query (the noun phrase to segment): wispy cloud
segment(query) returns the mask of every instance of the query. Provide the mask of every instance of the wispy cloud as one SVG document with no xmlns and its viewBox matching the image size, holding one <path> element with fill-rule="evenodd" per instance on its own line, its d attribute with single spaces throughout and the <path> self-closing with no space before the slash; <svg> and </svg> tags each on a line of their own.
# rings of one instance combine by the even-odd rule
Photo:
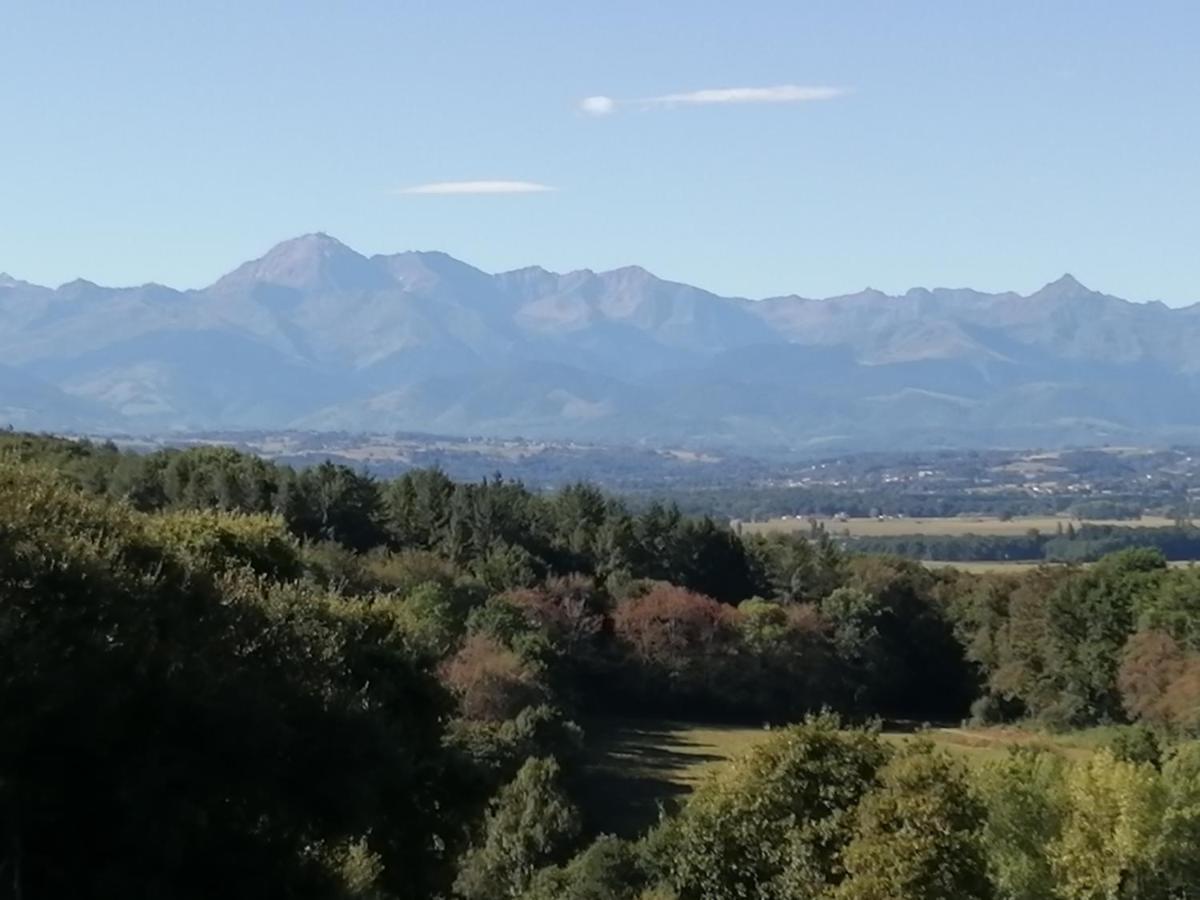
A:
<svg viewBox="0 0 1200 900">
<path fill-rule="evenodd" d="M 428 183 L 400 189 L 397 193 L 408 195 L 479 195 L 543 193 L 555 190 L 553 187 L 535 182 L 511 180 L 476 180 L 472 181 L 453 181 Z"/>
<path fill-rule="evenodd" d="M 683 104 L 696 105 L 719 104 L 774 103 L 790 103 L 829 100 L 843 95 L 847 92 L 841 88 L 822 86 L 778 85 L 780 86 L 707 89 L 690 92 L 671 94 L 645 99 L 643 103 L 657 105 L 674 105 Z"/>
<path fill-rule="evenodd" d="M 594 116 L 604 116 L 610 114 L 615 111 L 618 102 L 607 96 L 593 96 L 583 99 L 579 104 L 579 110 L 587 114 Z"/>
<path fill-rule="evenodd" d="M 810 86 L 787 84 L 765 87 L 741 87 L 706 89 L 627 100 L 620 100 L 605 96 L 592 96 L 580 101 L 578 107 L 581 112 L 594 116 L 607 116 L 624 106 L 648 108 L 688 105 L 756 104 L 800 103 L 835 99 L 848 93 L 848 89 L 829 86 Z"/>
</svg>

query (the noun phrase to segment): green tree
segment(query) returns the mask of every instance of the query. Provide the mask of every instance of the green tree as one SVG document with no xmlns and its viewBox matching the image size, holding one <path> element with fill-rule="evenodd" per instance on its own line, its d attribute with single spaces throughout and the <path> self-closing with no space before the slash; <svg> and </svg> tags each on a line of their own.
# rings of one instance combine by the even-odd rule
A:
<svg viewBox="0 0 1200 900">
<path fill-rule="evenodd" d="M 0 465 L 0 869 L 16 896 L 93 898 L 123 896 L 333 898 L 349 891 L 343 849 L 362 844 L 356 884 L 377 857 L 380 887 L 433 894 L 443 886 L 455 804 L 447 779 L 440 738 L 449 700 L 415 662 L 385 611 L 347 602 L 298 585 L 281 585 L 260 574 L 209 567 L 211 548 L 226 540 L 224 519 L 191 518 L 181 532 L 119 506 L 84 497 L 57 478 L 32 469 Z"/>
<path fill-rule="evenodd" d="M 828 624 L 814 605 L 805 603 L 797 604 L 752 599 L 739 604 L 737 621 L 742 647 L 737 672 L 739 690 L 744 708 L 757 710 L 767 716 L 785 716 L 792 718 L 841 700 L 840 672 L 828 634 Z"/>
<path fill-rule="evenodd" d="M 1135 549 L 1112 554 L 1078 576 L 1065 582 L 1048 597 L 1046 625 L 1043 641 L 1046 675 L 1056 690 L 1052 704 L 1038 712 L 1057 724 L 1076 725 L 1125 720 L 1117 680 L 1122 648 L 1133 629 L 1141 595 L 1154 590 L 1166 571 L 1166 562 L 1159 551 Z"/>
<path fill-rule="evenodd" d="M 632 845 L 612 836 L 601 836 L 586 849 L 564 865 L 544 869 L 537 874 L 522 900 L 638 900 L 646 883 L 646 877 L 638 853 Z"/>
<path fill-rule="evenodd" d="M 734 900 L 738 898 L 816 898 L 829 884 L 836 884 L 841 874 L 840 853 L 850 835 L 855 807 L 874 783 L 876 773 L 888 755 L 876 732 L 865 730 L 842 731 L 836 717 L 822 715 L 774 734 L 744 757 L 733 762 L 697 790 L 675 820 L 666 822 L 655 844 L 658 869 L 683 900 Z"/>
<path fill-rule="evenodd" d="M 158 515 L 146 521 L 146 527 L 157 539 L 167 544 L 196 568 L 214 571 L 227 571 L 245 567 L 273 580 L 291 580 L 301 575 L 302 564 L 298 544 L 280 517 L 260 514 L 253 515 L 205 510 L 187 510 Z"/>
<path fill-rule="evenodd" d="M 1003 759 L 988 763 L 976 774 L 976 783 L 987 810 L 984 840 L 992 879 L 1000 895 L 1008 900 L 1053 900 L 1057 896 L 1048 848 L 1059 838 L 1066 812 L 1065 765 L 1063 758 L 1052 751 L 1015 747 Z"/>
<path fill-rule="evenodd" d="M 337 541 L 354 550 L 364 551 L 381 544 L 384 538 L 381 499 L 377 483 L 368 476 L 356 473 L 352 469 L 326 461 L 317 466 L 293 473 L 282 482 L 278 503 L 283 515 L 294 532 L 306 538 Z"/>
<path fill-rule="evenodd" d="M 904 747 L 880 772 L 880 786 L 865 797 L 857 810 L 854 835 L 843 856 L 847 876 L 834 893 L 836 900 L 967 900 L 992 896 L 983 844 L 984 808 L 971 790 L 962 767 L 927 741 L 917 740 Z"/>
<path fill-rule="evenodd" d="M 1163 788 L 1162 853 L 1160 868 L 1164 876 L 1165 885 L 1173 898 L 1185 898 L 1200 885 L 1200 855 L 1195 851 L 1200 845 L 1200 743 L 1188 742 L 1179 746 L 1172 752 L 1163 765 L 1161 779 Z"/>
<path fill-rule="evenodd" d="M 1164 794 L 1156 772 L 1151 765 L 1120 761 L 1104 749 L 1070 769 L 1066 780 L 1067 812 L 1060 837 L 1050 847 L 1050 856 L 1060 895 L 1065 900 L 1116 900 L 1161 897 L 1161 828 L 1164 812 Z"/>
<path fill-rule="evenodd" d="M 481 841 L 465 854 L 455 884 L 456 893 L 467 900 L 493 900 L 504 897 L 518 897 L 528 888 L 536 870 L 553 862 L 567 851 L 578 834 L 580 826 L 578 812 L 561 790 L 559 765 L 552 757 L 527 760 L 510 784 L 506 785 L 492 802 L 486 815 Z"/>
<path fill-rule="evenodd" d="M 455 488 L 454 482 L 438 469 L 420 469 L 406 474 L 386 484 L 382 492 L 382 509 L 384 524 L 392 544 L 400 548 L 430 550 L 436 549 L 445 539 L 445 532 L 449 523 L 451 498 Z"/>
<path fill-rule="evenodd" d="M 387 596 L 376 598 L 375 603 L 392 605 L 405 637 L 420 652 L 433 659 L 441 659 L 454 651 L 465 630 L 466 610 L 462 599 L 453 588 L 436 582 L 427 582 L 418 586 L 402 599 Z"/>
</svg>

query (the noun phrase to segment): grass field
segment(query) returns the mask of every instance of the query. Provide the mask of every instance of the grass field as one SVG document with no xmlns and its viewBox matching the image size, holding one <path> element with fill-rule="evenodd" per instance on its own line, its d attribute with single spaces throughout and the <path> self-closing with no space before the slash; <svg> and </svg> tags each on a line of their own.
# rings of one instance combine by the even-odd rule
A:
<svg viewBox="0 0 1200 900">
<path fill-rule="evenodd" d="M 748 751 L 772 733 L 763 727 L 704 725 L 666 720 L 608 719 L 587 724 L 589 763 L 580 798 L 589 818 L 590 829 L 632 837 L 657 822 L 660 807 L 672 808 L 688 795 L 702 779 L 725 762 Z M 1013 745 L 1049 746 L 1070 757 L 1082 757 L 1111 738 L 1110 730 L 1097 729 L 1052 736 L 1013 727 L 975 729 L 943 727 L 923 731 L 937 744 L 971 764 L 1000 757 Z M 912 729 L 885 731 L 884 738 L 896 744 L 912 738 Z"/>
<path fill-rule="evenodd" d="M 1060 525 L 1065 529 L 1068 524 L 1113 525 L 1128 527 L 1167 527 L 1175 524 L 1174 520 L 1165 517 L 1148 516 L 1135 520 L 1081 520 L 1051 516 L 1017 517 L 1005 520 L 994 517 L 963 517 L 934 518 L 850 518 L 846 519 L 820 518 L 815 520 L 831 534 L 859 537 L 881 537 L 906 535 L 947 536 L 965 535 L 1020 536 L 1034 529 L 1044 533 L 1055 533 Z M 808 518 L 776 518 L 760 522 L 743 522 L 741 526 L 744 533 L 768 533 L 778 531 L 808 531 L 811 526 Z"/>
</svg>

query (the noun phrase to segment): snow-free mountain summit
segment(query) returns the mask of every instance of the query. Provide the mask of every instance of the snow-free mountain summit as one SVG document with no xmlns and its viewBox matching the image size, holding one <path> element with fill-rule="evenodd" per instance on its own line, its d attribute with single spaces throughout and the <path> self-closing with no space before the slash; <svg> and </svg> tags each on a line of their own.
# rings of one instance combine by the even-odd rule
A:
<svg viewBox="0 0 1200 900">
<path fill-rule="evenodd" d="M 789 296 L 750 301 L 663 280 L 638 267 L 559 274 L 535 267 L 490 275 L 437 251 L 365 257 L 324 233 L 286 241 L 201 290 L 179 291 L 156 284 L 110 289 L 80 279 L 52 290 L 0 274 L 0 421 L 24 428 L 146 432 L 220 427 L 385 430 L 789 447 L 1040 444 L 1189 439 L 1200 433 L 1200 305 L 1172 309 L 1158 303 L 1134 303 L 1090 290 L 1068 275 L 1027 296 L 958 289 L 914 289 L 898 297 L 871 291 L 820 300 Z"/>
</svg>

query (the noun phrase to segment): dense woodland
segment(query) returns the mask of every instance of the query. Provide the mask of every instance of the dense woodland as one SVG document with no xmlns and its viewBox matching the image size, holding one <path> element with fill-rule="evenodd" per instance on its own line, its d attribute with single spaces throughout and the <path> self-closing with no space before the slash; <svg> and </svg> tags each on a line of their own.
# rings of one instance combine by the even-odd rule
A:
<svg viewBox="0 0 1200 900">
<path fill-rule="evenodd" d="M 717 522 L 656 503 L 636 511 L 584 484 L 541 495 L 499 478 L 460 484 L 431 469 L 383 481 L 332 463 L 297 471 L 220 447 L 137 455 L 110 446 L 8 434 L 0 440 L 0 889 L 13 897 L 578 898 L 819 898 L 823 900 L 1186 898 L 1200 879 L 1200 694 L 1200 569 L 1170 569 L 1158 549 L 1125 548 L 1088 567 L 1058 566 L 1007 577 L 928 569 L 895 556 L 851 554 L 825 534 L 742 537 Z M 748 757 L 729 766 L 643 835 L 598 835 L 579 790 L 589 717 L 609 713 L 773 722 L 775 733 Z M 879 738 L 879 717 L 923 721 L 1032 722 L 1049 729 L 1118 724 L 1114 745 L 1081 760 L 1030 748 L 970 771 L 921 738 L 897 748 Z"/>
<path fill-rule="evenodd" d="M 848 548 L 860 553 L 891 554 L 913 559 L 947 561 L 1002 561 L 1091 562 L 1123 549 L 1146 547 L 1158 549 L 1167 560 L 1188 561 L 1200 559 L 1200 529 L 1191 523 L 1162 527 L 1146 527 L 1105 524 L 1068 523 L 1047 534 L 1034 529 L 1024 535 L 906 535 L 850 538 L 844 541 Z"/>
</svg>

